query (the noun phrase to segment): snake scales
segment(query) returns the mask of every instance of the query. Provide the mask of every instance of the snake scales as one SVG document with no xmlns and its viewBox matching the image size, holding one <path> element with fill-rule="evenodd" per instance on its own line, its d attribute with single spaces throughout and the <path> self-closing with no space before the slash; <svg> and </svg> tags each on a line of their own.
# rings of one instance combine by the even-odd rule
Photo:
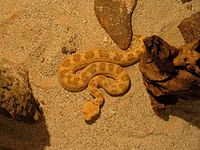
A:
<svg viewBox="0 0 200 150">
<path fill-rule="evenodd" d="M 58 79 L 60 83 L 66 90 L 70 91 L 75 92 L 83 90 L 88 87 L 90 93 L 94 98 L 94 100 L 89 101 L 84 104 L 83 109 L 84 118 L 87 122 L 93 119 L 100 113 L 100 106 L 104 103 L 104 98 L 99 88 L 103 88 L 107 93 L 111 95 L 116 96 L 124 94 L 128 90 L 130 83 L 130 79 L 128 73 L 121 67 L 129 66 L 134 64 L 138 61 L 145 50 L 145 46 L 143 42 L 143 37 L 139 36 L 134 36 L 133 39 L 138 40 L 139 44 L 134 48 L 130 48 L 125 51 L 121 50 L 100 50 L 98 49 L 75 53 L 64 59 L 61 63 L 58 70 Z"/>
</svg>

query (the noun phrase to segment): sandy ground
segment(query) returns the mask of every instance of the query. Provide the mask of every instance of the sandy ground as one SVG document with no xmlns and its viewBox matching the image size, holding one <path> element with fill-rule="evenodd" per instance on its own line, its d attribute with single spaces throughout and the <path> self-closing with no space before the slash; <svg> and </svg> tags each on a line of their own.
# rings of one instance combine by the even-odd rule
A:
<svg viewBox="0 0 200 150">
<path fill-rule="evenodd" d="M 8 58 L 18 63 L 24 64 L 29 68 L 30 74 L 30 81 L 35 96 L 41 104 L 44 112 L 45 119 L 42 123 L 31 125 L 26 125 L 5 118 L 0 115 L 0 149 L 9 148 L 24 150 L 39 150 L 46 149 L 50 150 L 91 149 L 95 150 L 99 149 L 150 150 L 168 150 L 172 149 L 191 150 L 196 150 L 200 149 L 200 119 L 199 115 L 200 111 L 197 106 L 200 106 L 199 102 L 179 104 L 167 111 L 169 114 L 169 119 L 163 119 L 155 115 L 151 108 L 150 101 L 143 85 L 141 75 L 138 68 L 138 64 L 130 67 L 126 68 L 131 77 L 132 83 L 130 91 L 125 95 L 121 97 L 112 97 L 105 93 L 106 100 L 100 117 L 96 122 L 91 125 L 86 124 L 83 118 L 81 110 L 83 105 L 90 97 L 87 90 L 77 93 L 72 93 L 65 90 L 60 86 L 55 77 L 58 64 L 66 55 L 61 52 L 63 45 L 68 49 L 75 49 L 78 51 L 87 50 L 92 48 L 119 49 L 104 30 L 99 24 L 96 17 L 93 9 L 94 1 L 92 0 L 28 0 L 0 0 L 0 58 Z M 158 2 L 158 0 L 138 0 L 137 7 L 133 13 L 132 20 L 133 30 L 135 34 L 140 34 L 144 36 L 149 36 L 156 34 L 162 37 L 170 43 L 176 46 L 180 46 L 184 41 L 177 27 L 181 20 L 200 10 L 200 0 L 194 0 L 189 3 L 182 4 L 181 0 L 163 0 Z M 53 77 L 55 82 L 46 84 L 42 81 Z M 188 9 L 192 4 L 192 10 Z"/>
</svg>

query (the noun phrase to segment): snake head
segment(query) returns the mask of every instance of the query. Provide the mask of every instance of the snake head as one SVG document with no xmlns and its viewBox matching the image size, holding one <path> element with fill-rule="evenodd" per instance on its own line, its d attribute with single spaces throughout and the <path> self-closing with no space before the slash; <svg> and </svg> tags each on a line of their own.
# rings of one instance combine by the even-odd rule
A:
<svg viewBox="0 0 200 150">
<path fill-rule="evenodd" d="M 92 102 L 88 102 L 83 106 L 83 110 L 84 118 L 86 121 L 90 121 L 94 119 L 99 115 L 100 111 L 100 109 L 98 105 L 96 105 Z"/>
</svg>

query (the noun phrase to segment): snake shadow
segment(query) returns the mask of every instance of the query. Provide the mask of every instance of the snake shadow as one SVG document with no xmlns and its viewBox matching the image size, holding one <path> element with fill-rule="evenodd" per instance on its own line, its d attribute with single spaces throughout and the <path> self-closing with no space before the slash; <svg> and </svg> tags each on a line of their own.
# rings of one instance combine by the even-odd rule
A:
<svg viewBox="0 0 200 150">
<path fill-rule="evenodd" d="M 175 116 L 183 119 L 193 125 L 199 128 L 200 128 L 200 97 L 193 98 L 189 97 L 181 97 L 169 95 L 165 97 L 164 97 L 166 101 L 167 106 L 168 105 L 166 109 L 158 112 L 156 110 L 157 116 L 158 116 L 164 120 L 167 121 L 169 120 L 169 116 Z M 170 102 L 169 104 L 169 100 L 170 98 Z"/>
<path fill-rule="evenodd" d="M 0 150 L 26 150 L 24 149 L 32 150 L 43 150 L 46 146 L 50 146 L 50 136 L 48 131 L 46 125 L 45 117 L 43 116 L 41 120 L 37 122 L 33 123 L 26 123 L 14 120 L 11 118 L 9 118 L 4 115 L 0 114 Z"/>
</svg>

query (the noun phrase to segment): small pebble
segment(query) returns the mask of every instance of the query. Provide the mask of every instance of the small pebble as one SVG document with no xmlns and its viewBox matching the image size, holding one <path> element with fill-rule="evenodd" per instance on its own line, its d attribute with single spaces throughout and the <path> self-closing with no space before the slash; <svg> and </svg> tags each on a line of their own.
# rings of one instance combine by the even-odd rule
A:
<svg viewBox="0 0 200 150">
<path fill-rule="evenodd" d="M 108 115 L 104 118 L 107 119 L 108 119 L 115 115 L 117 113 L 115 111 L 110 109 L 109 111 L 108 109 Z"/>
<path fill-rule="evenodd" d="M 184 3 L 192 1 L 193 0 L 182 0 L 183 5 Z"/>
<path fill-rule="evenodd" d="M 44 64 L 45 58 L 44 57 L 39 58 L 42 60 L 40 60 L 42 64 L 43 62 Z"/>
<path fill-rule="evenodd" d="M 65 54 L 72 54 L 76 52 L 76 49 L 67 49 L 64 45 L 61 49 L 62 53 Z"/>
<path fill-rule="evenodd" d="M 108 37 L 105 36 L 103 39 L 104 44 L 105 43 L 108 43 Z"/>
<path fill-rule="evenodd" d="M 187 10 L 191 11 L 192 9 L 192 5 L 190 4 L 186 6 Z"/>
</svg>

